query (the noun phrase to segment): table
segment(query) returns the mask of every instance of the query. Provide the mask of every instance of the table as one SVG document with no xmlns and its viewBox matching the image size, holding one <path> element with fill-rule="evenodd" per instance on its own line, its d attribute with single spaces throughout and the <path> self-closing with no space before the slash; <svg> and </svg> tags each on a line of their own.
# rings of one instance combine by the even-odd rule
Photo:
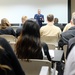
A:
<svg viewBox="0 0 75 75">
<path fill-rule="evenodd" d="M 55 56 L 50 59 L 54 62 L 54 66 L 53 69 L 54 67 L 53 71 L 54 70 L 52 75 L 55 75 L 56 67 L 56 63 L 61 61 L 63 54 L 63 50 L 53 50 L 54 53 L 53 53 L 54 55 Z M 49 50 L 49 53 L 53 51 L 51 51 Z M 52 54 L 50 54 L 50 55 L 51 55 Z"/>
<path fill-rule="evenodd" d="M 63 50 L 53 50 L 54 52 L 54 57 L 50 58 L 53 60 L 51 61 L 57 62 L 61 61 L 63 53 Z M 50 51 L 49 52 L 50 54 Z"/>
</svg>

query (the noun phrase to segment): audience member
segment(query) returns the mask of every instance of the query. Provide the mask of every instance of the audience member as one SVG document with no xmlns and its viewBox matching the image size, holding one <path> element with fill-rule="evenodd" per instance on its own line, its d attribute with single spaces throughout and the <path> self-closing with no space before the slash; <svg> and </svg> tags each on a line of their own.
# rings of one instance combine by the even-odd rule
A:
<svg viewBox="0 0 75 75">
<path fill-rule="evenodd" d="M 27 16 L 22 16 L 21 20 L 22 22 L 23 25 L 27 19 Z"/>
<path fill-rule="evenodd" d="M 63 30 L 63 32 L 67 31 L 68 29 L 72 27 L 71 22 L 71 20 L 69 24 L 68 22 L 67 26 L 66 24 Z"/>
<path fill-rule="evenodd" d="M 24 23 L 22 31 L 20 37 L 19 37 L 17 42 L 16 45 L 16 53 L 18 57 L 19 58 L 24 59 L 22 58 L 27 59 L 43 59 L 42 46 L 43 44 L 44 48 L 43 46 L 44 50 L 46 56 L 47 55 L 48 60 L 52 60 L 51 59 L 48 52 L 48 48 L 46 44 L 45 43 L 41 44 L 40 37 L 40 31 L 39 33 L 40 28 L 38 24 L 34 21 L 30 19 L 28 20 Z"/>
<path fill-rule="evenodd" d="M 10 45 L 9 45 L 9 43 L 3 38 L 0 37 L 0 75 L 25 75 L 19 63 L 18 60 L 16 57 Z M 4 73 L 6 73 L 4 74 Z M 5 71 L 5 72 L 4 72 Z M 7 74 L 6 74 L 7 73 Z"/>
<path fill-rule="evenodd" d="M 36 19 L 40 27 L 42 27 L 42 22 L 44 22 L 44 15 L 41 14 L 41 10 L 39 8 L 38 10 L 38 14 L 36 14 L 34 15 L 34 19 Z"/>
<path fill-rule="evenodd" d="M 75 11 L 74 13 L 73 11 L 72 16 L 70 23 L 69 23 L 64 27 L 63 32 L 67 31 L 67 30 L 73 26 L 75 26 L 71 23 L 72 21 L 72 19 L 75 14 Z"/>
<path fill-rule="evenodd" d="M 60 35 L 61 37 L 58 44 L 59 45 L 59 49 L 60 47 L 63 48 L 63 46 L 68 44 L 68 42 L 71 38 L 75 37 L 75 15 L 72 17 L 71 24 L 74 26 L 68 29 L 68 30 L 64 32 Z"/>
<path fill-rule="evenodd" d="M 61 30 L 62 31 L 63 31 L 63 27 L 64 28 L 62 24 L 58 23 L 59 22 L 58 18 L 54 18 L 54 25 L 59 27 Z"/>
<path fill-rule="evenodd" d="M 0 75 L 15 75 L 14 72 L 13 70 L 12 72 L 12 68 L 11 68 L 6 64 L 2 64 L 1 61 L 2 63 L 2 59 L 5 59 L 1 57 L 5 55 L 3 55 L 4 53 L 4 48 L 0 46 Z"/>
<path fill-rule="evenodd" d="M 0 35 L 3 34 L 7 34 L 15 36 L 16 35 L 14 30 L 12 28 L 9 22 L 6 18 L 3 18 L 1 21 L 0 34 Z"/>
<path fill-rule="evenodd" d="M 20 35 L 23 25 L 27 19 L 27 16 L 22 16 L 21 20 L 22 22 L 22 26 L 17 29 L 16 32 L 16 37 L 18 37 Z"/>
<path fill-rule="evenodd" d="M 72 51 L 70 52 L 66 61 L 64 73 L 64 75 L 75 75 L 75 46 L 72 46 L 74 47 L 70 50 Z"/>
<path fill-rule="evenodd" d="M 59 37 L 61 32 L 60 28 L 54 25 L 54 16 L 51 14 L 50 13 L 47 17 L 48 24 L 44 26 L 43 25 L 40 29 L 40 35 L 43 36 L 55 36 Z"/>
<path fill-rule="evenodd" d="M 58 18 L 54 18 L 54 25 L 58 24 L 58 20 L 59 22 Z"/>
</svg>

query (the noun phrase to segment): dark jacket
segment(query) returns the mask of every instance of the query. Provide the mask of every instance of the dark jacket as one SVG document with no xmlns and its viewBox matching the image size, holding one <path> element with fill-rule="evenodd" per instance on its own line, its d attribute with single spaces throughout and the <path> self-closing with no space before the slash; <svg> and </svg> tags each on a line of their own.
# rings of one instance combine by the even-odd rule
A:
<svg viewBox="0 0 75 75">
<path fill-rule="evenodd" d="M 61 31 L 63 31 L 64 26 L 63 25 L 59 23 L 57 23 L 53 24 L 61 29 Z"/>
<path fill-rule="evenodd" d="M 6 75 L 12 75 L 11 73 L 13 73 L 13 75 L 20 75 L 25 75 L 18 61 L 18 60 L 15 55 L 11 47 L 7 41 L 3 38 L 0 38 L 0 47 L 1 45 L 4 49 L 4 53 L 3 51 L 2 56 L 0 51 L 0 57 L 1 61 L 0 59 L 0 64 L 4 65 L 8 65 L 12 70 L 14 72 L 12 72 L 9 74 Z M 1 69 L 0 71 L 2 72 Z M 1 72 L 0 74 L 1 75 Z"/>
<path fill-rule="evenodd" d="M 48 60 L 51 61 L 51 57 L 49 53 L 49 49 L 46 43 L 43 42 L 42 45 L 44 52 L 47 57 Z"/>
<path fill-rule="evenodd" d="M 68 30 L 64 32 L 60 35 L 61 37 L 58 43 L 59 47 L 63 47 L 63 46 L 68 44 L 68 42 L 71 38 L 75 37 L 75 26 L 72 27 Z"/>
<path fill-rule="evenodd" d="M 16 37 L 20 36 L 21 30 L 22 32 L 22 27 L 18 27 L 20 28 L 17 28 L 16 33 Z"/>
<path fill-rule="evenodd" d="M 40 27 L 42 26 L 42 22 L 44 22 L 44 15 L 40 14 L 35 14 L 34 19 L 36 19 Z"/>
<path fill-rule="evenodd" d="M 0 29 L 0 35 L 5 34 L 16 36 L 16 34 L 14 30 L 10 27 L 9 27 L 5 29 Z"/>
</svg>

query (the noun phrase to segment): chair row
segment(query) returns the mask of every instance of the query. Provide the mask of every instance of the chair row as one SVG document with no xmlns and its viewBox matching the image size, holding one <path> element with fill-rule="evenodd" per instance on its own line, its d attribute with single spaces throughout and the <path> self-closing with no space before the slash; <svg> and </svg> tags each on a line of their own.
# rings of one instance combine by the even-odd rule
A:
<svg viewBox="0 0 75 75">
<path fill-rule="evenodd" d="M 44 42 L 48 45 L 49 49 L 53 49 L 58 48 L 58 41 L 61 39 L 56 36 L 44 36 L 42 37 L 41 38 L 41 42 Z"/>
<path fill-rule="evenodd" d="M 51 62 L 47 60 L 43 60 L 33 59 L 25 60 L 27 59 L 18 59 L 24 72 L 27 74 L 25 75 L 53 75 L 54 74 L 54 70 L 51 69 Z M 59 74 L 57 73 L 59 72 L 55 71 L 55 75 Z"/>
</svg>

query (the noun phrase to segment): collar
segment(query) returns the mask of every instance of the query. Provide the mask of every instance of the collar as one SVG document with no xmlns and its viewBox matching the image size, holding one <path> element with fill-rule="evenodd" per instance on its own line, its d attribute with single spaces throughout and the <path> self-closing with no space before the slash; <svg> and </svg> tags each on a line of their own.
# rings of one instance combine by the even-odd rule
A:
<svg viewBox="0 0 75 75">
<path fill-rule="evenodd" d="M 53 22 L 48 22 L 47 25 L 52 26 L 54 25 Z"/>
</svg>

